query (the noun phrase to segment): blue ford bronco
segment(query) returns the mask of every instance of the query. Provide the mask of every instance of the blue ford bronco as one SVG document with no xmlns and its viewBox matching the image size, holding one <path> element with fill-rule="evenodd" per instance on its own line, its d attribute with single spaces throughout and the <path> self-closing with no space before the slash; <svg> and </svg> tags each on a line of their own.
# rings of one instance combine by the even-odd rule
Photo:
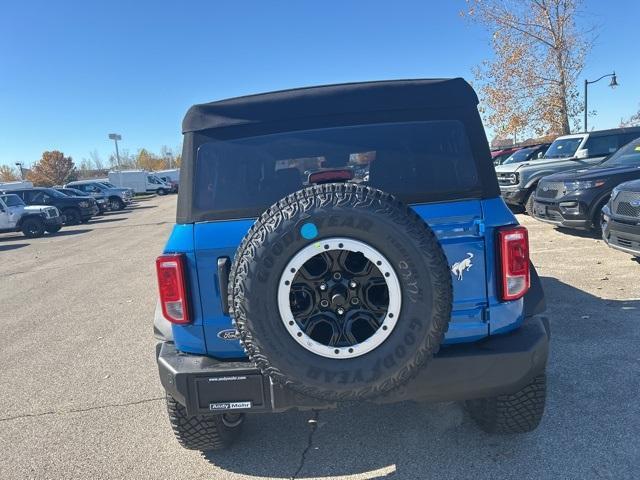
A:
<svg viewBox="0 0 640 480">
<path fill-rule="evenodd" d="M 500 433 L 529 432 L 540 423 L 545 403 L 549 326 L 540 313 L 546 308 L 539 279 L 529 259 L 528 235 L 502 201 L 474 91 L 462 78 L 355 83 L 295 89 L 229 99 L 191 107 L 183 122 L 184 144 L 176 224 L 157 265 L 159 300 L 154 322 L 160 380 L 166 392 L 169 420 L 180 443 L 188 449 L 209 450 L 226 447 L 237 437 L 247 414 L 337 407 L 341 402 L 464 401 L 470 414 L 484 431 Z"/>
</svg>

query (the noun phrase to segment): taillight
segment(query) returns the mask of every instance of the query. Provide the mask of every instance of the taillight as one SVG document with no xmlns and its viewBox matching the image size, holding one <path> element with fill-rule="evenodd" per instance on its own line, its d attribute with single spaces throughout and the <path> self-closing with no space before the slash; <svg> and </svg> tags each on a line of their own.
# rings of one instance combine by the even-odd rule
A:
<svg viewBox="0 0 640 480">
<path fill-rule="evenodd" d="M 499 251 L 499 262 L 501 273 L 501 299 L 505 301 L 520 299 L 528 290 L 530 286 L 530 269 L 528 235 L 526 228 L 521 226 L 509 227 L 498 230 L 498 234 L 497 243 Z"/>
<path fill-rule="evenodd" d="M 181 254 L 170 254 L 161 256 L 156 259 L 156 266 L 160 298 L 163 314 L 166 319 L 175 324 L 186 324 L 191 322 L 188 304 L 186 280 L 185 257 Z"/>
</svg>

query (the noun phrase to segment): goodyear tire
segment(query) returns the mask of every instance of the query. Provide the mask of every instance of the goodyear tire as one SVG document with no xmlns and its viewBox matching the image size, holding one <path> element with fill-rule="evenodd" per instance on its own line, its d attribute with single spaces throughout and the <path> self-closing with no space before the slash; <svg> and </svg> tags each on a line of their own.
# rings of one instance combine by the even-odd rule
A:
<svg viewBox="0 0 640 480">
<path fill-rule="evenodd" d="M 242 241 L 232 265 L 229 284 L 230 309 L 242 342 L 251 360 L 276 382 L 303 394 L 328 400 L 356 400 L 377 397 L 409 381 L 437 352 L 450 320 L 452 301 L 451 277 L 444 253 L 432 230 L 415 212 L 392 196 L 373 188 L 351 184 L 327 184 L 307 188 L 284 198 L 264 212 Z"/>
</svg>

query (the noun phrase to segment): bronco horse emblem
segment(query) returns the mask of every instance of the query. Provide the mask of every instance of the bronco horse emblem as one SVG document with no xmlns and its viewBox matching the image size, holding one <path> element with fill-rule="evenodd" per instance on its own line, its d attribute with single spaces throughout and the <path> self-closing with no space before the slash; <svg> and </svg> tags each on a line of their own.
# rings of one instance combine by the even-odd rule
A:
<svg viewBox="0 0 640 480">
<path fill-rule="evenodd" d="M 473 253 L 467 252 L 467 258 L 464 259 L 453 264 L 451 268 L 451 272 L 456 275 L 458 280 L 463 280 L 463 271 L 469 271 L 473 265 L 471 260 L 474 256 Z"/>
</svg>

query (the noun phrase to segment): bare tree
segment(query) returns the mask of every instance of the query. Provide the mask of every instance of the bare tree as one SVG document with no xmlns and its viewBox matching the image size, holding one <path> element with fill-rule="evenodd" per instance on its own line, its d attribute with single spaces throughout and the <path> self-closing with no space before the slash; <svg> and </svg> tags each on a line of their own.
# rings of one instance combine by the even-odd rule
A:
<svg viewBox="0 0 640 480">
<path fill-rule="evenodd" d="M 620 123 L 621 128 L 622 127 L 631 127 L 640 126 L 640 107 L 639 110 L 626 119 L 622 119 Z"/>
<path fill-rule="evenodd" d="M 92 167 L 96 170 L 103 170 L 105 167 L 104 163 L 98 151 L 94 150 L 90 152 L 89 157 L 91 161 Z"/>
<path fill-rule="evenodd" d="M 577 22 L 581 14 L 582 0 L 467 0 L 467 11 L 462 13 L 487 28 L 491 34 L 491 41 L 495 57 L 482 63 L 474 73 L 479 86 L 482 109 L 486 121 L 499 135 L 520 136 L 532 133 L 536 135 L 563 134 L 571 133 L 571 126 L 578 127 L 582 109 L 577 86 L 578 77 L 584 66 L 585 58 L 593 43 L 594 28 L 582 29 Z"/>
<path fill-rule="evenodd" d="M 14 168 L 8 165 L 0 165 L 0 181 L 5 182 L 15 181 L 20 180 Z"/>
</svg>

